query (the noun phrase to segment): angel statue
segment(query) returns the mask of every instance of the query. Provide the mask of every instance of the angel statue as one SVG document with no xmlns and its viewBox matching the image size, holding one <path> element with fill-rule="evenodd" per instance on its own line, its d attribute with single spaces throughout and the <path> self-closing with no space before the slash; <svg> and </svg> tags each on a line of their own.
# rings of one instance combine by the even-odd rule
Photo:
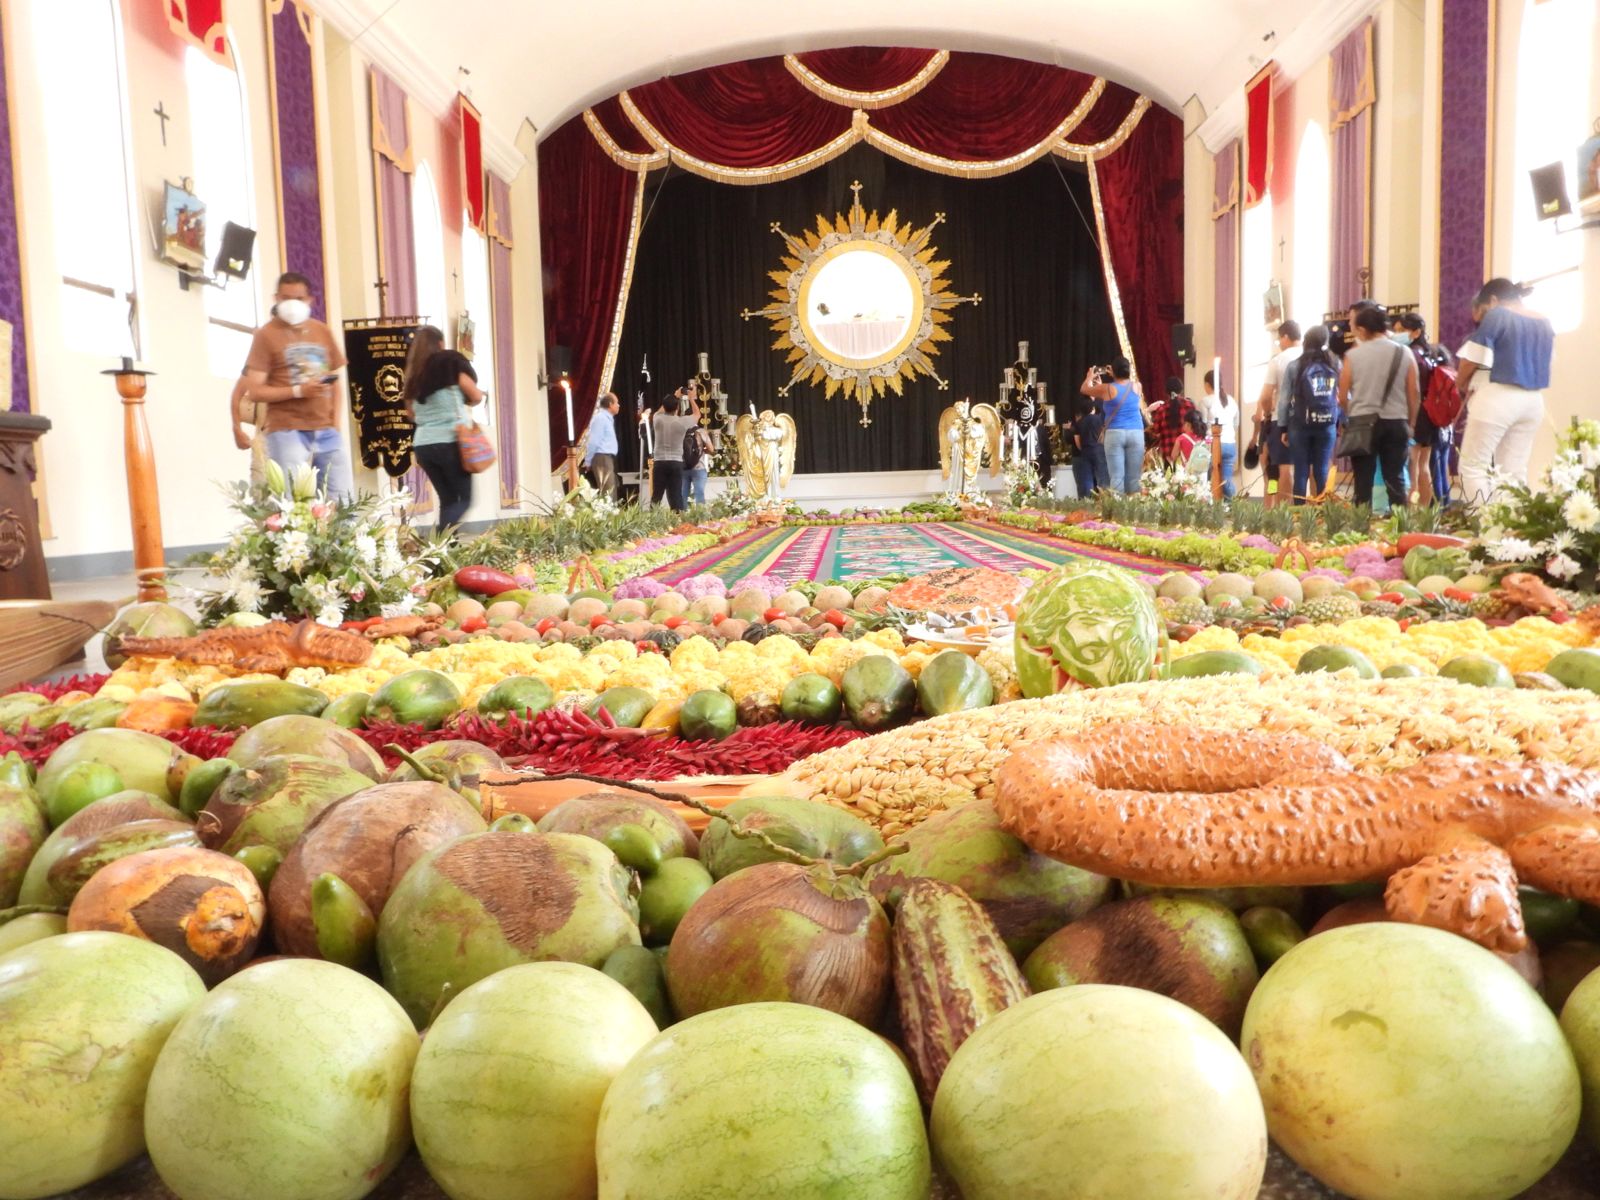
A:
<svg viewBox="0 0 1600 1200">
<path fill-rule="evenodd" d="M 734 430 L 740 455 L 746 495 L 771 505 L 781 504 L 780 489 L 790 483 L 794 467 L 797 430 L 792 415 L 765 410 L 755 416 L 752 405 L 752 412 L 739 416 Z"/>
<path fill-rule="evenodd" d="M 992 471 L 999 471 L 1001 464 L 1001 417 L 995 406 L 963 400 L 945 409 L 939 422 L 939 440 L 942 477 L 947 481 L 945 496 L 947 502 L 987 503 L 980 485 L 981 467 L 986 450 Z"/>
</svg>

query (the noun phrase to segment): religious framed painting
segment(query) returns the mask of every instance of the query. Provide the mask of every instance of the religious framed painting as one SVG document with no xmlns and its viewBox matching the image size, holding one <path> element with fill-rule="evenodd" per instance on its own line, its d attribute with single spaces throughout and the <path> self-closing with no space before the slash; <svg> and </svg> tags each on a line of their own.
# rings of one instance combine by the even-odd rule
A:
<svg viewBox="0 0 1600 1200">
<path fill-rule="evenodd" d="M 206 206 L 190 189 L 186 179 L 183 184 L 165 183 L 162 228 L 162 256 L 165 261 L 190 271 L 204 271 L 206 264 Z"/>
<path fill-rule="evenodd" d="M 1577 169 L 1578 210 L 1585 215 L 1600 215 L 1600 133 L 1586 140 L 1579 148 L 1577 155 Z"/>
</svg>

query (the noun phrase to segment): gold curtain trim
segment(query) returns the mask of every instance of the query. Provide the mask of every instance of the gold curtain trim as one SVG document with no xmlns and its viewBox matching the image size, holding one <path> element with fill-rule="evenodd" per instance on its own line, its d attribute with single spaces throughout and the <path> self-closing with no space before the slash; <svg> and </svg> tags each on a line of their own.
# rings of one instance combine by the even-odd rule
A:
<svg viewBox="0 0 1600 1200">
<path fill-rule="evenodd" d="M 1336 83 L 1334 72 L 1330 69 L 1329 88 L 1330 134 L 1348 123 L 1376 102 L 1374 47 L 1374 25 L 1372 19 L 1368 17 L 1363 32 L 1366 44 L 1366 67 L 1364 77 L 1353 98 L 1351 106 L 1342 110 L 1337 107 Z"/>
<path fill-rule="evenodd" d="M 1132 134 L 1152 104 L 1148 97 L 1141 95 L 1136 98 L 1128 114 L 1113 133 L 1099 142 L 1091 144 L 1079 144 L 1063 141 L 1053 149 L 1057 154 L 1075 161 L 1091 162 L 1107 157 L 1121 147 Z"/>
<path fill-rule="evenodd" d="M 639 154 L 624 150 L 611 136 L 592 108 L 585 108 L 583 115 L 585 123 L 601 147 L 614 162 L 626 169 L 633 170 L 663 166 L 669 161 L 669 155 L 663 150 L 648 154 Z"/>
<path fill-rule="evenodd" d="M 624 318 L 634 272 L 635 262 L 642 226 L 648 168 L 641 167 L 638 171 L 632 216 L 623 271 L 614 308 L 608 345 L 598 391 L 601 396 L 611 389 L 619 352 Z"/>
<path fill-rule="evenodd" d="M 1235 210 L 1239 205 L 1240 182 L 1240 142 L 1231 143 L 1233 168 L 1227 200 L 1221 207 L 1217 207 L 1215 201 L 1215 174 L 1220 155 L 1213 156 L 1214 179 L 1212 219 L 1217 220 Z"/>
<path fill-rule="evenodd" d="M 1095 157 L 1086 159 L 1091 190 L 1091 196 L 1103 268 L 1114 324 L 1123 356 L 1127 358 L 1132 368 L 1131 375 L 1136 381 L 1139 376 L 1131 342 L 1127 332 L 1119 290 L 1109 248 Z"/>
<path fill-rule="evenodd" d="M 378 91 L 378 83 L 376 71 L 369 71 L 369 88 L 372 112 L 372 143 L 374 152 L 383 156 L 404 173 L 413 173 L 415 168 L 414 151 L 410 135 L 410 106 L 409 95 L 404 98 L 406 148 L 403 154 L 396 152 L 388 132 L 383 123 Z"/>
<path fill-rule="evenodd" d="M 486 193 L 485 197 L 487 234 L 493 240 L 499 243 L 509 250 L 515 249 L 509 221 L 502 222 L 502 217 L 495 203 L 495 182 L 500 181 L 491 171 L 486 176 Z M 509 185 L 507 185 L 507 193 L 509 199 Z"/>
<path fill-rule="evenodd" d="M 842 88 L 828 82 L 805 65 L 797 55 L 784 55 L 784 65 L 807 90 L 822 98 L 847 107 L 869 110 L 892 106 L 915 95 L 937 76 L 949 60 L 950 51 L 940 50 L 933 53 L 928 62 L 910 80 L 891 88 L 874 91 L 855 91 Z"/>
<path fill-rule="evenodd" d="M 804 173 L 839 156 L 864 138 L 866 125 L 866 113 L 857 109 L 851 128 L 824 145 L 795 159 L 769 167 L 739 168 L 725 167 L 696 157 L 671 144 L 651 123 L 638 108 L 626 90 L 618 95 L 623 109 L 638 130 L 652 146 L 669 157 L 671 162 L 695 174 L 724 183 L 747 185 L 782 181 Z"/>
</svg>

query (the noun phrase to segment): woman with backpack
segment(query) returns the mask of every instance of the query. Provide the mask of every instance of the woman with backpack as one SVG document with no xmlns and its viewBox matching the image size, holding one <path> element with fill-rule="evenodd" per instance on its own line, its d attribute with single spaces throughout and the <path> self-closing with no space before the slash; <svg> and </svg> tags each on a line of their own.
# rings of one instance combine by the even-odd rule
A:
<svg viewBox="0 0 1600 1200">
<path fill-rule="evenodd" d="M 1460 393 L 1466 397 L 1478 371 L 1488 370 L 1488 381 L 1479 380 L 1467 403 L 1467 422 L 1461 448 L 1460 474 L 1464 497 L 1469 504 L 1481 504 L 1494 499 L 1491 470 L 1526 485 L 1533 440 L 1544 415 L 1543 389 L 1548 388 L 1555 335 L 1550 320 L 1522 305 L 1526 290 L 1506 278 L 1488 280 L 1475 299 L 1473 311 L 1482 313 L 1479 325 L 1464 349 L 1457 382 Z"/>
<path fill-rule="evenodd" d="M 1318 324 L 1305 332 L 1301 357 L 1291 364 L 1288 371 L 1289 393 L 1285 404 L 1280 406 L 1279 421 L 1286 421 L 1292 473 L 1292 504 L 1299 505 L 1325 492 L 1339 424 L 1339 399 L 1340 362 L 1327 348 L 1328 332 Z"/>
<path fill-rule="evenodd" d="M 1352 332 L 1357 342 L 1344 358 L 1338 392 L 1346 421 L 1335 453 L 1351 459 L 1354 482 L 1354 503 L 1371 507 L 1376 470 L 1380 464 L 1391 507 L 1405 507 L 1407 500 L 1404 478 L 1413 420 L 1420 402 L 1415 359 L 1407 349 L 1389 341 L 1384 313 L 1375 307 L 1357 312 Z"/>
<path fill-rule="evenodd" d="M 1428 342 L 1426 321 L 1418 312 L 1407 312 L 1397 319 L 1398 342 L 1408 347 L 1416 359 L 1421 401 L 1413 429 L 1413 445 L 1411 455 L 1411 476 L 1416 484 L 1418 503 L 1447 505 L 1450 499 L 1449 460 L 1454 421 L 1450 420 L 1442 427 L 1433 420 L 1433 411 L 1440 398 L 1430 396 L 1430 389 L 1436 369 L 1442 367 L 1453 373 L 1456 361 L 1443 346 Z M 1453 374 L 1441 377 L 1441 392 L 1453 389 Z M 1443 388 L 1446 381 L 1452 385 L 1450 389 Z"/>
</svg>

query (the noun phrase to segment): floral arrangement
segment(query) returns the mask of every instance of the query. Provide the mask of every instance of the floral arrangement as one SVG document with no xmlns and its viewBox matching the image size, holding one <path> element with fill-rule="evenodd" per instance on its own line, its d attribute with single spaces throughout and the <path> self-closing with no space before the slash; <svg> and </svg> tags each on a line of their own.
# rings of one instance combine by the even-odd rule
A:
<svg viewBox="0 0 1600 1200">
<path fill-rule="evenodd" d="M 1498 480 L 1497 500 L 1486 506 L 1480 542 L 1481 553 L 1495 564 L 1508 564 L 1537 571 L 1561 586 L 1590 592 L 1600 587 L 1600 419 L 1576 422 L 1558 435 L 1554 459 L 1544 474 L 1542 491 L 1503 479 Z"/>
<path fill-rule="evenodd" d="M 408 614 L 418 602 L 427 581 L 444 555 L 443 540 L 422 540 L 399 519 L 410 498 L 404 490 L 384 499 L 369 495 L 337 504 L 319 490 L 314 469 L 307 463 L 288 476 L 277 463 L 268 463 L 263 483 L 253 487 L 240 483 L 229 486 L 230 505 L 244 518 L 224 548 L 200 560 L 208 574 L 192 589 L 205 625 L 236 614 L 257 614 L 277 618 L 312 617 L 323 625 L 336 626 L 347 620 Z"/>
<path fill-rule="evenodd" d="M 1141 478 L 1141 491 L 1154 500 L 1191 499 L 1210 496 L 1209 484 L 1187 469 L 1185 464 L 1180 463 L 1169 466 L 1154 467 L 1144 472 Z"/>
<path fill-rule="evenodd" d="M 1022 506 L 1043 495 L 1043 490 L 1039 476 L 1033 463 L 1028 461 L 1014 462 L 1006 467 L 1004 473 L 1006 503 L 1012 506 Z"/>
</svg>

